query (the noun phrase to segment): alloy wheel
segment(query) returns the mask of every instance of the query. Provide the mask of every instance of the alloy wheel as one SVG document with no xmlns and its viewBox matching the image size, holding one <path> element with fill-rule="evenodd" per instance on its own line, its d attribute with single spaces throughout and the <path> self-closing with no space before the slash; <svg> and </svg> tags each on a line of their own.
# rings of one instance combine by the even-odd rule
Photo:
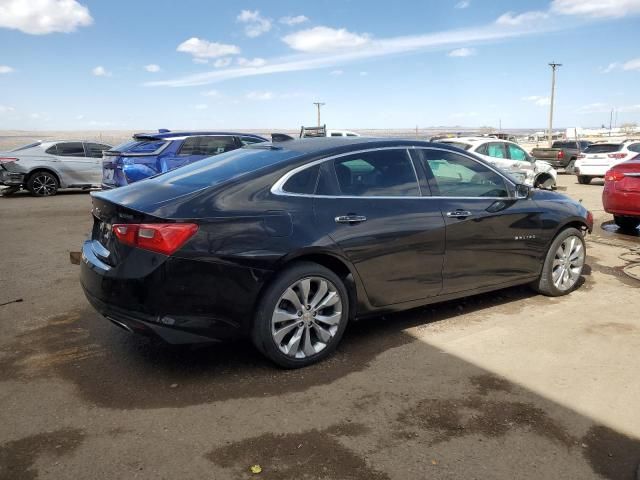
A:
<svg viewBox="0 0 640 480">
<path fill-rule="evenodd" d="M 583 269 L 585 257 L 585 250 L 582 240 L 574 235 L 573 235 L 566 238 L 560 245 L 556 251 L 552 269 L 552 278 L 555 287 L 562 291 L 567 291 L 574 287 L 580 277 Z"/>
<path fill-rule="evenodd" d="M 333 283 L 322 277 L 313 276 L 298 280 L 287 288 L 278 301 L 272 316 L 271 329 L 273 340 L 281 352 L 292 358 L 307 358 L 324 350 L 338 332 L 340 324 L 343 319 L 342 302 L 339 292 Z"/>
<path fill-rule="evenodd" d="M 39 196 L 47 196 L 51 195 L 56 192 L 57 188 L 56 181 L 49 175 L 37 175 L 33 180 L 32 184 L 34 193 Z"/>
</svg>

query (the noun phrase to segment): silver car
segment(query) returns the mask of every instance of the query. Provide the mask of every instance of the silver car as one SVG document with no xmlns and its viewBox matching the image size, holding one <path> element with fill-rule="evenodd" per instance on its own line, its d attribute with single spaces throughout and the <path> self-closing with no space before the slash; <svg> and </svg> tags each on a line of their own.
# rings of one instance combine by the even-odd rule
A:
<svg viewBox="0 0 640 480">
<path fill-rule="evenodd" d="M 8 152 L 0 153 L 0 184 L 9 187 L 3 193 L 11 193 L 23 188 L 27 189 L 33 196 L 48 196 L 55 195 L 60 188 L 87 188 L 100 185 L 102 180 L 102 152 L 111 148 L 110 145 L 94 142 L 72 141 L 42 141 L 20 147 Z"/>
</svg>

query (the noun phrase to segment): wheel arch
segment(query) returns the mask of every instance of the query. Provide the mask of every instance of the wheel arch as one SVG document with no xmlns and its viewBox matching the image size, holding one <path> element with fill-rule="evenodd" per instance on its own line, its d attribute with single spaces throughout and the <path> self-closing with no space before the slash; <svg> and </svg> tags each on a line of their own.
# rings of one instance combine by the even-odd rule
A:
<svg viewBox="0 0 640 480">
<path fill-rule="evenodd" d="M 64 185 L 62 184 L 60 175 L 54 170 L 50 168 L 46 167 L 36 167 L 30 171 L 26 176 L 25 174 L 25 179 L 24 184 L 25 182 L 25 186 L 32 176 L 39 172 L 45 172 L 50 174 L 54 176 L 58 183 L 59 188 L 64 188 Z"/>
</svg>

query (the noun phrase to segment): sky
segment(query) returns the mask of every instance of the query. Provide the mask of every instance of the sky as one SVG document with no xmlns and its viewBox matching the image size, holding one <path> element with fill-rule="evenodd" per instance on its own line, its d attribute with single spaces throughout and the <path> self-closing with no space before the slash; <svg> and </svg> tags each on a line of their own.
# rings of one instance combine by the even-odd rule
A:
<svg viewBox="0 0 640 480">
<path fill-rule="evenodd" d="M 640 0 L 396 0 L 392 2 L 347 0 L 288 1 L 124 0 L 0 0 L 0 129 L 50 130 L 179 129 L 293 129 L 316 123 L 315 102 L 324 102 L 321 120 L 331 128 L 407 128 L 441 126 L 543 128 L 547 126 L 551 78 L 550 62 L 562 63 L 557 76 L 554 127 L 608 126 L 611 110 L 615 108 L 617 123 L 640 122 Z"/>
</svg>

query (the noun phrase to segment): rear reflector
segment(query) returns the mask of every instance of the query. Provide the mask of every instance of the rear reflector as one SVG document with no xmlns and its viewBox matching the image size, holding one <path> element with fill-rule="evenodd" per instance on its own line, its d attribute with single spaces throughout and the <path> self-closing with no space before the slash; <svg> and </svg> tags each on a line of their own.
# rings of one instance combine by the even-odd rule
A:
<svg viewBox="0 0 640 480">
<path fill-rule="evenodd" d="M 180 248 L 197 232 L 198 228 L 197 224 L 181 223 L 172 223 L 168 224 L 117 224 L 113 225 L 113 232 L 120 243 L 131 246 L 159 253 L 166 255 L 170 255 Z"/>
<path fill-rule="evenodd" d="M 0 157 L 0 164 L 4 163 L 8 163 L 20 161 L 19 160 L 18 158 L 8 157 Z"/>
<path fill-rule="evenodd" d="M 605 175 L 605 181 L 618 181 L 623 180 L 625 176 L 624 172 L 619 171 L 615 170 L 611 170 L 607 171 Z"/>
<path fill-rule="evenodd" d="M 622 159 L 626 157 L 628 155 L 625 153 L 611 153 L 613 154 L 608 154 L 609 159 L 610 158 L 617 159 Z"/>
</svg>

